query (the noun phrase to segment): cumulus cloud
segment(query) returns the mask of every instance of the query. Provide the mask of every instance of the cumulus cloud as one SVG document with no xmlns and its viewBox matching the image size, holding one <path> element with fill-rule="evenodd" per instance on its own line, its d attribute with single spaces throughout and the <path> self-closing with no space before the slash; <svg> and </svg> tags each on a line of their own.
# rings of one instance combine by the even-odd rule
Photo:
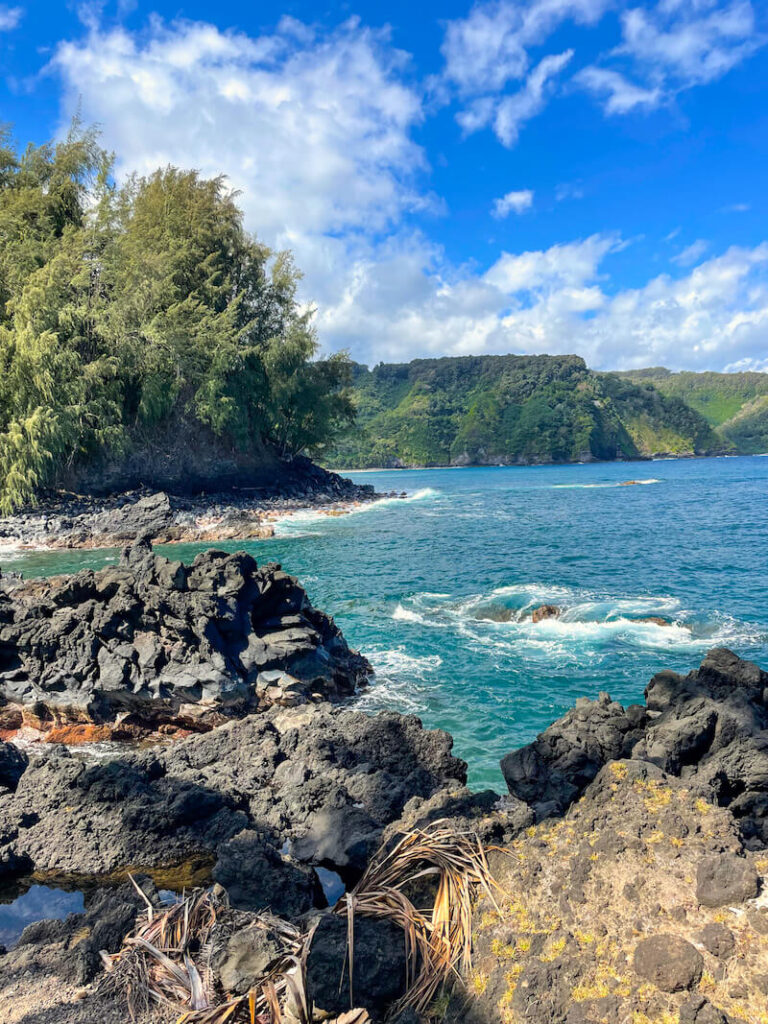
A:
<svg viewBox="0 0 768 1024">
<path fill-rule="evenodd" d="M 616 290 L 610 279 L 611 258 L 624 245 L 616 234 L 599 234 L 531 251 L 501 253 L 489 268 L 452 265 L 438 246 L 406 227 L 408 212 L 429 206 L 425 156 L 412 137 L 423 116 L 420 92 L 410 83 L 407 59 L 391 47 L 387 37 L 353 21 L 324 35 L 293 19 L 284 19 L 274 33 L 253 38 L 199 23 L 154 21 L 140 34 L 92 25 L 82 40 L 59 45 L 50 68 L 64 81 L 66 114 L 81 104 L 83 117 L 102 123 L 106 144 L 121 154 L 120 172 L 147 171 L 168 162 L 214 174 L 225 172 L 241 193 L 247 224 L 271 244 L 292 247 L 305 274 L 304 296 L 317 301 L 319 338 L 326 351 L 348 346 L 355 358 L 371 362 L 428 355 L 494 352 L 579 352 L 596 368 L 655 364 L 709 368 L 764 361 L 768 328 L 768 243 L 753 249 L 734 248 L 674 275 L 660 275 L 638 289 Z M 535 96 L 537 80 L 543 97 L 553 67 L 541 61 L 526 72 L 524 91 Z M 490 118 L 498 117 L 499 97 L 492 97 Z"/>
<path fill-rule="evenodd" d="M 441 265 L 437 251 L 412 239 L 406 253 L 392 252 L 386 260 L 359 261 L 339 304 L 320 311 L 320 329 L 343 345 L 365 338 L 359 357 L 366 361 L 410 359 L 417 355 L 504 353 L 579 353 L 595 368 L 631 368 L 663 364 L 672 368 L 719 369 L 737 365 L 756 369 L 765 359 L 765 341 L 768 330 L 768 242 L 751 249 L 734 247 L 692 269 L 680 279 L 661 274 L 640 288 L 610 292 L 600 265 L 621 245 L 617 237 L 596 235 L 581 241 L 520 254 L 504 254 L 485 274 L 457 273 Z M 392 303 L 393 291 L 399 293 L 398 280 L 408 282 L 409 294 L 405 302 Z"/>
<path fill-rule="evenodd" d="M 467 134 L 491 124 L 495 133 L 504 146 L 510 148 L 517 142 L 522 125 L 543 110 L 555 87 L 555 79 L 573 57 L 573 50 L 568 50 L 560 54 L 549 55 L 541 60 L 527 77 L 522 88 L 512 94 L 501 98 L 485 97 L 478 98 L 457 115 L 457 120 Z"/>
<path fill-rule="evenodd" d="M 307 26 L 285 18 L 275 33 L 254 38 L 202 23 L 178 22 L 167 25 L 154 18 L 147 33 L 138 36 L 119 28 L 104 31 L 94 25 L 82 41 L 61 43 L 50 65 L 63 79 L 68 110 L 81 101 L 84 118 L 103 124 L 106 143 L 120 154 L 121 168 L 146 172 L 169 162 L 199 168 L 204 174 L 226 173 L 234 186 L 242 189 L 242 203 L 249 219 L 271 242 L 290 242 L 297 230 L 310 234 L 351 230 L 382 230 L 408 210 L 428 202 L 413 182 L 425 165 L 424 152 L 412 141 L 411 130 L 422 118 L 420 97 L 402 78 L 404 56 L 390 47 L 385 36 L 351 21 L 329 35 L 317 38 Z"/>
<path fill-rule="evenodd" d="M 4 5 L 0 5 L 0 31 L 10 31 L 14 29 L 19 25 L 24 14 L 23 8 L 19 7 L 8 7 Z"/>
<path fill-rule="evenodd" d="M 456 118 L 466 134 L 490 125 L 502 143 L 509 148 L 516 143 L 521 126 L 541 111 L 554 91 L 554 79 L 573 56 L 573 52 L 546 55 L 532 68 L 531 49 L 544 43 L 553 31 L 567 19 L 585 25 L 596 24 L 609 5 L 610 0 L 536 0 L 526 3 L 509 0 L 494 0 L 474 6 L 467 17 L 450 21 L 447 25 L 442 51 L 445 61 L 442 80 L 462 98 L 463 104 Z M 523 86 L 509 96 L 506 91 L 508 84 L 523 80 Z"/>
<path fill-rule="evenodd" d="M 608 0 L 535 0 L 531 3 L 493 0 L 494 2 L 474 5 L 468 17 L 448 22 L 442 50 L 445 61 L 444 76 L 465 95 L 499 92 L 510 80 L 524 79 L 531 62 L 528 49 L 544 42 L 560 23 L 570 19 L 580 24 L 595 24 L 609 5 Z"/>
<path fill-rule="evenodd" d="M 534 190 L 526 189 L 509 192 L 494 201 L 492 212 L 494 217 L 501 219 L 505 218 L 512 212 L 520 214 L 531 208 L 533 204 Z"/>
</svg>

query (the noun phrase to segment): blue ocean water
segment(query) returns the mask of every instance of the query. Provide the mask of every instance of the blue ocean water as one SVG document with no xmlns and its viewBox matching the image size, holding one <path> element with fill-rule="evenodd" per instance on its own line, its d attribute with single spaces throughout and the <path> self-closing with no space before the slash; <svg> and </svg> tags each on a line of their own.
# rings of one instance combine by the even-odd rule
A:
<svg viewBox="0 0 768 1024">
<path fill-rule="evenodd" d="M 527 742 L 582 695 L 595 696 L 603 689 L 624 702 L 640 701 L 649 678 L 663 667 L 685 672 L 696 666 L 708 648 L 722 644 L 768 667 L 768 457 L 732 458 L 545 467 L 423 470 L 348 474 L 383 491 L 408 491 L 408 500 L 388 499 L 339 518 L 303 512 L 280 524 L 275 539 L 219 546 L 248 548 L 260 561 L 278 561 L 304 583 L 314 603 L 333 614 L 351 644 L 362 650 L 374 664 L 377 676 L 359 704 L 368 710 L 390 708 L 418 714 L 427 726 L 447 728 L 455 738 L 455 752 L 469 762 L 471 784 L 503 788 L 498 762 L 505 752 Z M 32 575 L 103 565 L 115 552 L 32 553 L 2 563 Z M 547 602 L 564 609 L 560 617 L 533 624 L 524 612 Z M 191 558 L 203 545 L 169 549 L 176 557 Z M 651 615 L 665 619 L 669 625 L 638 621 Z"/>
</svg>

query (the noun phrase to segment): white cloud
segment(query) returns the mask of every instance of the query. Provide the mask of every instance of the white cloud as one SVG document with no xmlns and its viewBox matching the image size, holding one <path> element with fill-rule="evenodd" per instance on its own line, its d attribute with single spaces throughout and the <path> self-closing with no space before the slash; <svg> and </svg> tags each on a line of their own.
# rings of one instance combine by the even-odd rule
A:
<svg viewBox="0 0 768 1024">
<path fill-rule="evenodd" d="M 84 118 L 103 124 L 106 144 L 118 152 L 121 168 L 146 172 L 169 162 L 195 167 L 210 175 L 224 172 L 242 192 L 241 201 L 249 220 L 271 243 L 292 244 L 298 235 L 353 230 L 380 230 L 398 219 L 404 210 L 426 204 L 413 179 L 425 165 L 424 155 L 409 134 L 422 117 L 420 96 L 402 80 L 404 57 L 387 45 L 386 38 L 351 21 L 329 36 L 318 37 L 295 21 L 284 20 L 274 34 L 253 38 L 202 23 L 176 22 L 168 26 L 154 18 L 147 33 L 138 36 L 121 29 L 103 30 L 93 26 L 83 41 L 60 44 L 51 65 L 64 79 L 66 108 L 71 111 L 80 101 Z"/>
<path fill-rule="evenodd" d="M 751 206 L 749 203 L 737 202 L 723 206 L 720 210 L 721 213 L 739 213 L 750 212 Z"/>
<path fill-rule="evenodd" d="M 255 38 L 185 21 L 166 25 L 155 19 L 141 35 L 94 25 L 82 40 L 60 45 L 52 63 L 65 85 L 65 114 L 81 101 L 83 117 L 103 124 L 106 144 L 122 156 L 121 170 L 149 171 L 169 161 L 207 174 L 226 172 L 241 194 L 247 224 L 271 244 L 292 246 L 305 273 L 304 295 L 317 301 L 319 337 L 326 351 L 348 346 L 357 359 L 409 359 L 419 355 L 497 352 L 579 352 L 596 368 L 658 364 L 706 368 L 764 360 L 768 335 L 768 243 L 751 250 L 734 248 L 683 273 L 657 277 L 638 289 L 615 290 L 609 274 L 611 256 L 623 246 L 617 235 L 603 234 L 527 252 L 501 254 L 488 270 L 450 265 L 437 245 L 403 228 L 405 213 L 429 204 L 420 177 L 426 161 L 412 134 L 422 117 L 421 96 L 408 82 L 408 63 L 385 39 L 353 22 L 322 36 L 301 23 L 285 19 L 274 33 Z M 543 97 L 553 67 L 540 62 L 520 92 Z M 498 117 L 498 97 L 491 97 L 491 120 Z"/>
<path fill-rule="evenodd" d="M 0 31 L 10 31 L 14 29 L 19 25 L 24 14 L 24 9 L 20 7 L 8 7 L 4 5 L 0 5 Z"/>
<path fill-rule="evenodd" d="M 485 274 L 452 270 L 441 263 L 440 253 L 416 237 L 402 248 L 357 261 L 338 304 L 321 309 L 319 325 L 323 335 L 338 345 L 352 345 L 362 339 L 355 352 L 363 361 L 406 360 L 416 356 L 497 353 L 578 353 L 594 368 L 627 368 L 663 364 L 673 368 L 720 369 L 737 364 L 754 369 L 764 362 L 768 333 L 768 242 L 750 250 L 734 247 L 694 268 L 679 280 L 662 274 L 639 288 L 609 292 L 609 278 L 601 272 L 603 262 L 622 245 L 617 237 L 596 235 L 584 240 L 521 254 L 504 254 Z"/>
<path fill-rule="evenodd" d="M 672 257 L 673 262 L 681 266 L 690 266 L 697 262 L 705 253 L 709 247 L 709 243 L 703 239 L 698 239 L 684 249 L 676 255 Z"/>
<path fill-rule="evenodd" d="M 682 90 L 714 81 L 754 54 L 767 40 L 757 29 L 751 0 L 732 0 L 721 5 L 718 0 L 661 0 L 653 9 L 637 7 L 626 10 L 621 14 L 622 42 L 605 57 L 614 67 L 588 66 L 575 76 L 577 84 L 604 98 L 604 109 L 607 114 L 625 114 L 637 109 L 651 109 L 671 100 Z M 632 78 L 626 77 L 628 65 Z"/>
<path fill-rule="evenodd" d="M 543 110 L 554 89 L 554 78 L 573 57 L 573 51 L 545 56 L 532 70 L 531 49 L 541 45 L 566 19 L 585 25 L 596 24 L 612 0 L 534 0 L 528 3 L 515 0 L 491 0 L 493 2 L 476 4 L 466 18 L 449 21 L 442 49 L 445 62 L 442 79 L 444 99 L 453 88 L 464 101 L 456 119 L 466 134 L 490 125 L 504 146 L 511 147 L 517 142 L 521 125 Z M 523 86 L 510 96 L 505 91 L 512 81 L 524 81 Z"/>
<path fill-rule="evenodd" d="M 505 218 L 512 212 L 520 214 L 531 208 L 533 204 L 534 190 L 526 189 L 509 192 L 502 197 L 495 200 L 493 206 L 492 212 L 494 217 L 501 219 Z"/>
<path fill-rule="evenodd" d="M 543 58 L 529 74 L 522 88 L 513 94 L 498 99 L 491 97 L 480 97 L 457 115 L 457 120 L 467 134 L 491 124 L 498 138 L 509 149 L 517 142 L 522 125 L 531 119 L 543 109 L 555 87 L 554 81 L 573 56 L 573 51 L 569 50 L 559 54 L 549 55 Z"/>
<path fill-rule="evenodd" d="M 584 68 L 575 75 L 573 80 L 579 86 L 603 98 L 603 106 L 606 114 L 624 114 L 636 108 L 654 108 L 660 103 L 663 94 L 660 88 L 645 88 L 632 83 L 619 72 L 594 66 L 589 66 Z"/>
<path fill-rule="evenodd" d="M 755 51 L 764 42 L 756 32 L 754 12 L 750 0 L 735 0 L 721 8 L 711 3 L 662 3 L 652 12 L 637 8 L 625 12 L 622 17 L 623 44 L 617 52 L 626 54 L 660 74 L 671 78 L 683 87 L 706 83 L 722 76 Z"/>
<path fill-rule="evenodd" d="M 476 4 L 468 16 L 448 23 L 442 50 L 445 60 L 444 76 L 464 95 L 500 92 L 510 80 L 519 80 L 525 77 L 530 65 L 529 48 L 544 42 L 554 29 L 565 20 L 571 19 L 580 24 L 595 24 L 609 5 L 609 0 L 534 0 L 530 3 L 496 0 L 490 3 Z"/>
</svg>

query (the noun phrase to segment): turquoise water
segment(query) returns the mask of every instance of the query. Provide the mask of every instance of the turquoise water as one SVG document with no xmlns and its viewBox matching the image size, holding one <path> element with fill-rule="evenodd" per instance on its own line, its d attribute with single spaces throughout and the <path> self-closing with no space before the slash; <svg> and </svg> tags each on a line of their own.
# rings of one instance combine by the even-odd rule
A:
<svg viewBox="0 0 768 1024">
<path fill-rule="evenodd" d="M 469 762 L 472 785 L 503 786 L 497 762 L 505 752 L 528 741 L 581 695 L 596 696 L 600 689 L 623 701 L 641 701 L 645 684 L 658 669 L 691 670 L 709 647 L 723 644 L 768 666 L 768 530 L 768 457 L 550 467 L 399 471 L 348 475 L 382 490 L 407 490 L 409 500 L 387 500 L 338 519 L 305 512 L 282 524 L 274 540 L 219 546 L 250 549 L 259 560 L 277 560 L 304 582 L 314 603 L 334 615 L 351 644 L 363 650 L 376 667 L 376 679 L 360 703 L 367 709 L 390 708 L 419 714 L 426 725 L 447 728 L 455 737 L 455 751 Z M 70 552 L 5 558 L 2 565 L 39 575 L 101 564 L 115 552 Z M 561 617 L 533 624 L 523 612 L 546 602 L 565 609 Z M 200 547 L 186 546 L 172 550 L 188 559 Z M 664 626 L 636 620 L 657 615 L 672 624 Z M 645 481 L 637 486 L 619 486 L 628 478 Z"/>
</svg>

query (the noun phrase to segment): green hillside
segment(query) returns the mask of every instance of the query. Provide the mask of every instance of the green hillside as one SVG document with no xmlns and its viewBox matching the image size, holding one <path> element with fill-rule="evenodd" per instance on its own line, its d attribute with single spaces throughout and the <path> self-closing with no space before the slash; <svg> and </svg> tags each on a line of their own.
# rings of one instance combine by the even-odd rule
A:
<svg viewBox="0 0 768 1024">
<path fill-rule="evenodd" d="M 681 399 L 689 406 L 702 414 L 710 425 L 727 441 L 732 443 L 738 450 L 748 454 L 768 452 L 768 373 L 752 372 L 725 373 L 711 372 L 672 372 L 664 368 L 655 367 L 636 371 L 622 372 L 619 376 L 637 383 L 651 383 L 663 394 Z"/>
<path fill-rule="evenodd" d="M 381 364 L 373 369 L 354 364 L 352 397 L 357 409 L 357 423 L 325 456 L 326 464 L 337 467 L 358 467 L 426 465 L 527 464 L 635 458 L 655 454 L 707 454 L 732 448 L 715 433 L 703 417 L 677 397 L 664 395 L 649 382 L 632 382 L 615 375 L 593 373 L 578 356 L 517 356 L 509 355 L 415 360 L 407 364 Z"/>
</svg>

